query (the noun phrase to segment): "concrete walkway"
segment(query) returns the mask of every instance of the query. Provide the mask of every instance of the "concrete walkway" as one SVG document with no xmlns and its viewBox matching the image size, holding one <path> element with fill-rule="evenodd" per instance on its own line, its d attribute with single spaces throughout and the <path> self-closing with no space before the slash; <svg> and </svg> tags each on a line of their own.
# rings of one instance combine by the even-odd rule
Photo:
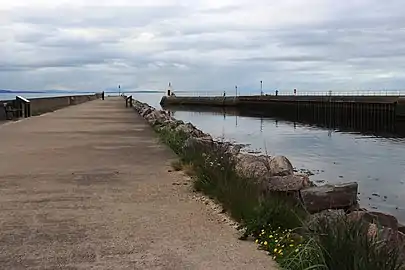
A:
<svg viewBox="0 0 405 270">
<path fill-rule="evenodd" d="M 150 127 L 132 109 L 126 109 L 122 99 L 108 99 L 104 101 L 99 100 L 67 108 L 51 113 L 17 122 L 0 125 L 0 269 L 202 269 L 272 269 L 274 264 L 268 256 L 255 248 L 255 244 L 237 240 L 234 230 L 222 222 L 220 217 L 205 205 L 193 199 L 189 182 L 179 173 L 169 172 L 171 159 L 175 158 L 171 151 L 159 143 Z M 181 185 L 173 185 L 177 182 L 186 183 Z"/>
</svg>

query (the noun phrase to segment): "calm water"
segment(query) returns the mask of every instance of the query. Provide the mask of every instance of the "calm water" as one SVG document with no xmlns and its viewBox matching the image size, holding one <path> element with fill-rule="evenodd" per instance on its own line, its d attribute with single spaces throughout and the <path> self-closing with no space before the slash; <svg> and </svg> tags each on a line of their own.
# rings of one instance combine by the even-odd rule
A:
<svg viewBox="0 0 405 270">
<path fill-rule="evenodd" d="M 51 97 L 61 96 L 76 95 L 80 95 L 93 94 L 96 92 L 79 92 L 81 93 L 75 92 L 71 92 L 57 93 L 53 92 L 49 93 L 21 93 L 21 94 L 16 92 L 16 93 L 11 94 L 7 93 L 0 93 L 0 101 L 3 100 L 14 100 L 16 97 L 16 95 L 20 95 L 26 98 L 32 98 Z"/>
<path fill-rule="evenodd" d="M 295 168 L 310 170 L 315 174 L 309 178 L 319 183 L 335 183 L 351 181 L 359 182 L 360 202 L 363 207 L 390 213 L 398 217 L 400 221 L 405 222 L 405 138 L 386 138 L 350 133 L 339 132 L 287 121 L 282 121 L 272 118 L 261 118 L 226 115 L 220 113 L 204 112 L 178 111 L 174 110 L 174 117 L 182 120 L 191 122 L 199 128 L 215 137 L 248 144 L 248 150 L 266 152 L 271 155 L 284 155 L 288 157 Z M 136 95 L 135 98 L 147 102 L 152 106 L 159 107 L 160 95 Z"/>
</svg>

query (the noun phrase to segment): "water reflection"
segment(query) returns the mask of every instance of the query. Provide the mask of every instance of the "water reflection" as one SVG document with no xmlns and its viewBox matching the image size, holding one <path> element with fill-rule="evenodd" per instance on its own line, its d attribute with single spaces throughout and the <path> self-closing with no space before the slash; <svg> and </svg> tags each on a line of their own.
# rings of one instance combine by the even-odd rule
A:
<svg viewBox="0 0 405 270">
<path fill-rule="evenodd" d="M 278 121 L 291 122 L 295 129 L 298 124 L 313 127 L 317 127 L 329 130 L 330 136 L 335 132 L 357 133 L 367 135 L 389 138 L 405 138 L 405 122 L 397 122 L 391 126 L 379 126 L 362 124 L 356 125 L 350 124 L 350 126 L 345 125 L 344 122 L 340 122 L 328 120 L 324 121 L 307 117 L 301 117 L 298 119 L 294 114 L 294 116 L 286 114 L 277 114 L 266 111 L 243 110 L 235 108 L 213 107 L 203 106 L 199 107 L 193 106 L 170 106 L 162 109 L 173 111 L 183 111 L 201 113 L 210 113 L 214 115 L 222 115 L 225 120 L 227 116 L 234 116 L 237 127 L 238 117 L 248 117 L 256 119 L 260 119 L 260 131 L 263 132 L 263 123 L 264 119 L 274 119 L 277 128 L 278 124 Z"/>
</svg>

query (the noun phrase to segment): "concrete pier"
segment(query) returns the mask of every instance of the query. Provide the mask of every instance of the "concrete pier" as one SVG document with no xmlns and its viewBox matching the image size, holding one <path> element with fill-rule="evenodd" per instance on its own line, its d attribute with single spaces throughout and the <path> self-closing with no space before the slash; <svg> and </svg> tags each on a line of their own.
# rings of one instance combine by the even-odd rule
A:
<svg viewBox="0 0 405 270">
<path fill-rule="evenodd" d="M 234 229 L 203 203 L 194 198 L 189 179 L 177 172 L 170 172 L 170 161 L 176 158 L 170 150 L 159 142 L 148 124 L 130 108 L 125 108 L 125 102 L 121 97 L 103 100 L 97 100 L 69 107 L 50 113 L 0 125 L 0 264 L 3 269 L 273 269 L 271 258 L 257 249 L 253 243 L 237 240 Z"/>
</svg>

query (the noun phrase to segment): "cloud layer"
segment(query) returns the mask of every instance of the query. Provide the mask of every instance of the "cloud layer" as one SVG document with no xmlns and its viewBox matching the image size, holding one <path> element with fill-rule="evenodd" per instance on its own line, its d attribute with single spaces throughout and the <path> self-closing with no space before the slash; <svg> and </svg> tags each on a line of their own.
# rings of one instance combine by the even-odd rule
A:
<svg viewBox="0 0 405 270">
<path fill-rule="evenodd" d="M 116 87 L 119 83 L 126 89 L 164 89 L 170 80 L 176 89 L 197 91 L 216 90 L 232 90 L 236 83 L 241 91 L 249 93 L 257 90 L 262 79 L 266 90 L 296 88 L 307 91 L 316 90 L 401 89 L 405 82 L 405 2 L 398 0 L 385 1 L 367 0 L 340 1 L 330 0 L 286 0 L 282 1 L 212 0 L 160 0 L 138 1 L 123 0 L 107 1 L 80 1 L 20 0 L 8 1 L 0 0 L 0 89 L 73 89 L 99 90 Z"/>
</svg>

